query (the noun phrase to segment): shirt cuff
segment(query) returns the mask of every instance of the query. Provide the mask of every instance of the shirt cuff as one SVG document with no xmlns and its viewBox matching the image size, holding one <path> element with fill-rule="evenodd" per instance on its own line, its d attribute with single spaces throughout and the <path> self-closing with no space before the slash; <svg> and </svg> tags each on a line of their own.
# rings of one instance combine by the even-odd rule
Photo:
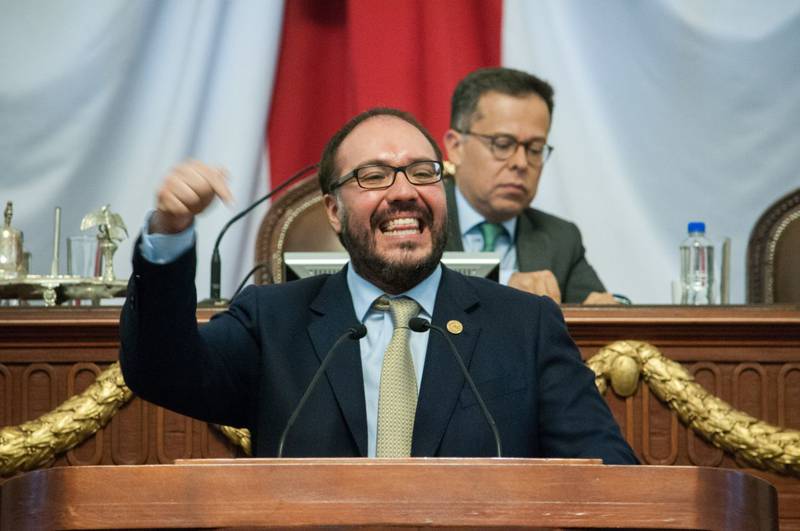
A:
<svg viewBox="0 0 800 531">
<path fill-rule="evenodd" d="M 147 214 L 141 232 L 141 239 L 139 249 L 143 257 L 148 261 L 155 264 L 166 264 L 174 261 L 194 245 L 195 237 L 194 222 L 185 230 L 179 233 L 173 234 L 149 234 L 149 230 L 150 219 L 156 210 L 150 210 Z"/>
</svg>

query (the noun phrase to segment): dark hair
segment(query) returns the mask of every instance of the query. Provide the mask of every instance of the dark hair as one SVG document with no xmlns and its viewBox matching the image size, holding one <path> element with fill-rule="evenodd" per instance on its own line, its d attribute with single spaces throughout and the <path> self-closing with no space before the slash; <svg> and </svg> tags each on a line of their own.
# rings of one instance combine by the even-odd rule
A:
<svg viewBox="0 0 800 531">
<path fill-rule="evenodd" d="M 453 94 L 451 102 L 451 112 L 450 127 L 459 131 L 467 131 L 474 119 L 480 97 L 486 93 L 493 91 L 512 96 L 525 96 L 531 94 L 539 95 L 546 104 L 552 120 L 554 90 L 549 83 L 531 74 L 518 70 L 501 67 L 484 68 L 473 71 L 460 81 Z"/>
<path fill-rule="evenodd" d="M 339 176 L 339 170 L 336 165 L 336 158 L 340 145 L 344 140 L 358 125 L 371 118 L 379 116 L 390 116 L 398 118 L 412 125 L 424 135 L 431 145 L 438 161 L 442 162 L 442 153 L 436 142 L 426 128 L 421 125 L 411 113 L 392 108 L 376 107 L 361 113 L 351 119 L 339 130 L 333 135 L 324 148 L 319 166 L 318 176 L 320 188 L 323 194 L 330 193 L 331 186 Z"/>
</svg>

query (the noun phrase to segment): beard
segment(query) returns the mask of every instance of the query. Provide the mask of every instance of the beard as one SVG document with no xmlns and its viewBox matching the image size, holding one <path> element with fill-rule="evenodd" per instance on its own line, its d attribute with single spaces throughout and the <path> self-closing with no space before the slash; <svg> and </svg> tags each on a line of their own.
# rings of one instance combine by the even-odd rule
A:
<svg viewBox="0 0 800 531">
<path fill-rule="evenodd" d="M 392 208 L 380 214 L 375 213 L 371 218 L 369 227 L 351 227 L 347 209 L 342 209 L 340 241 L 349 253 L 352 267 L 364 278 L 389 294 L 398 294 L 409 290 L 429 276 L 439 264 L 445 248 L 447 237 L 446 225 L 447 220 L 443 219 L 438 226 L 433 223 L 433 217 L 430 211 L 416 208 L 412 209 L 419 213 L 425 226 L 431 231 L 431 251 L 420 259 L 405 256 L 395 260 L 390 260 L 380 255 L 376 250 L 374 235 L 375 231 L 379 231 L 381 222 L 393 213 Z M 412 242 L 400 244 L 400 250 L 406 250 L 410 253 L 417 247 Z M 408 209 L 402 211 L 408 213 Z"/>
</svg>

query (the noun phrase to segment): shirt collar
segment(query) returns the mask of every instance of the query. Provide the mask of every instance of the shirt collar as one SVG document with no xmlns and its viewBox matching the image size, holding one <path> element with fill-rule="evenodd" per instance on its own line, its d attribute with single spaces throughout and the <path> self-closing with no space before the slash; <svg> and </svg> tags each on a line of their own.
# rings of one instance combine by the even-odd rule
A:
<svg viewBox="0 0 800 531">
<path fill-rule="evenodd" d="M 474 209 L 467 199 L 462 194 L 458 186 L 454 186 L 455 196 L 459 225 L 462 238 L 469 232 L 485 221 L 484 217 Z M 512 244 L 513 243 L 517 222 L 517 215 L 511 219 L 501 223 L 511 237 Z"/>
<path fill-rule="evenodd" d="M 385 293 L 359 275 L 352 266 L 348 265 L 346 278 L 353 302 L 356 317 L 363 323 L 369 310 L 376 299 Z M 421 309 L 428 317 L 432 317 L 436 297 L 442 274 L 441 263 L 428 277 L 408 291 L 395 296 L 389 296 L 393 298 L 404 296 L 413 299 L 420 305 Z"/>
</svg>

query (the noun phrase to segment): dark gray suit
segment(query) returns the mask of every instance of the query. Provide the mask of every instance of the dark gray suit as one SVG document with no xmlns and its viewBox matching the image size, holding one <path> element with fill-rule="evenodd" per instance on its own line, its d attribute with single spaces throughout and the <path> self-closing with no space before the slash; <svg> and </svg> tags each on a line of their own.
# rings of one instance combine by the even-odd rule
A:
<svg viewBox="0 0 800 531">
<path fill-rule="evenodd" d="M 518 217 L 515 241 L 518 269 L 522 272 L 549 270 L 554 274 L 558 282 L 563 303 L 582 303 L 591 291 L 604 292 L 606 290 L 596 273 L 586 259 L 580 231 L 575 224 L 533 208 L 528 207 Z M 448 178 L 444 181 L 447 195 L 448 221 L 448 239 L 446 251 L 463 251 L 453 180 Z"/>
<path fill-rule="evenodd" d="M 341 334 L 358 322 L 344 272 L 269 286 L 249 287 L 206 326 L 196 326 L 194 249 L 171 264 L 154 266 L 135 252 L 134 269 L 121 319 L 121 365 L 127 384 L 143 398 L 182 413 L 212 422 L 250 428 L 255 456 L 275 456 L 279 435 L 325 354 Z M 450 334 L 498 426 L 506 456 L 600 457 L 608 463 L 637 463 L 596 386 L 593 373 L 582 362 L 557 306 L 551 301 L 481 279 L 464 276 L 444 268 L 431 322 L 444 328 L 451 319 L 463 323 L 463 333 Z M 412 456 L 494 456 L 494 439 L 443 337 L 430 333 L 413 433 Z M 287 456 L 365 456 L 367 452 L 367 425 L 360 351 L 357 341 L 344 341 L 307 403 L 285 444 Z"/>
</svg>

